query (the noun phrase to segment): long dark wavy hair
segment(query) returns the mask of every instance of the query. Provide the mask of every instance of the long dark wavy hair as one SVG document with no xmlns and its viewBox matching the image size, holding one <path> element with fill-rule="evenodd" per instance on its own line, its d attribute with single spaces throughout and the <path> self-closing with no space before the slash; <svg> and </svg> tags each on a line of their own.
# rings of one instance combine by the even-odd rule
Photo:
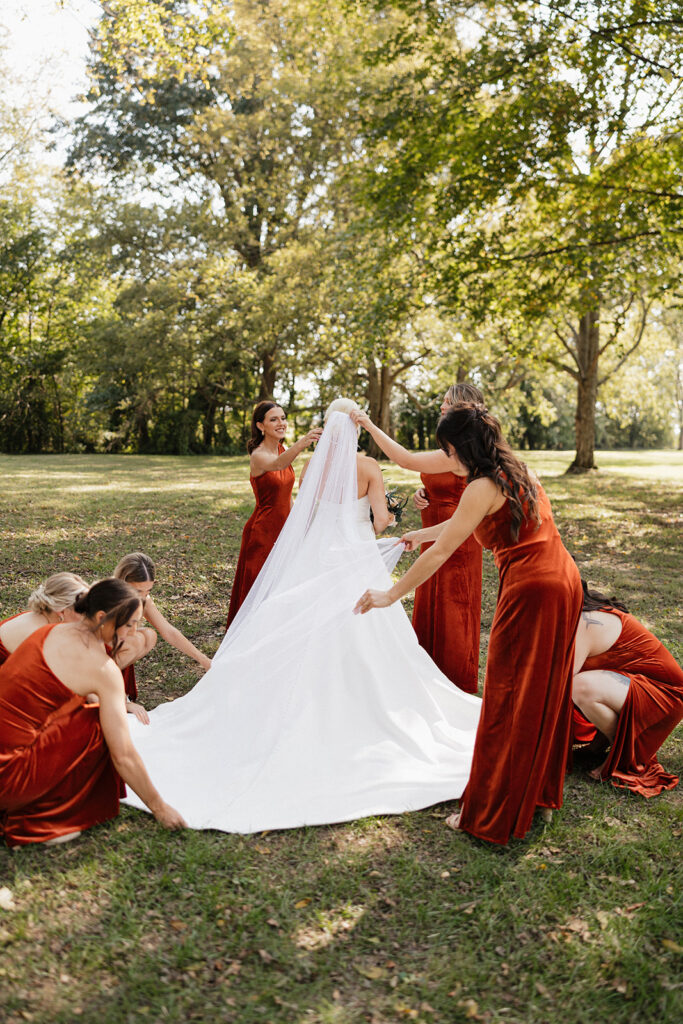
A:
<svg viewBox="0 0 683 1024">
<path fill-rule="evenodd" d="M 513 542 L 517 542 L 523 521 L 540 523 L 538 508 L 538 491 L 525 464 L 518 459 L 503 436 L 499 422 L 481 402 L 467 402 L 450 409 L 439 421 L 436 432 L 437 443 L 447 455 L 451 446 L 468 472 L 468 482 L 480 477 L 487 477 L 493 480 L 509 501 L 511 516 L 511 535 Z"/>
<path fill-rule="evenodd" d="M 117 633 L 118 628 L 127 622 L 141 603 L 140 597 L 134 589 L 122 580 L 113 577 L 102 580 L 95 584 L 87 591 L 79 596 L 74 603 L 74 610 L 89 619 L 93 619 L 98 611 L 105 611 L 104 621 L 113 620 L 115 627 L 110 655 L 113 658 L 121 645 Z"/>
<path fill-rule="evenodd" d="M 589 590 L 588 586 L 585 580 L 581 579 L 583 594 L 583 611 L 595 611 L 606 608 L 614 608 L 626 613 L 629 611 L 625 605 L 614 597 L 609 598 L 597 591 Z"/>
<path fill-rule="evenodd" d="M 250 454 L 260 445 L 264 437 L 263 432 L 259 430 L 257 424 L 263 421 L 266 414 L 273 408 L 280 407 L 277 402 L 265 400 L 261 402 L 254 408 L 251 423 L 251 437 L 247 443 L 247 451 Z"/>
</svg>

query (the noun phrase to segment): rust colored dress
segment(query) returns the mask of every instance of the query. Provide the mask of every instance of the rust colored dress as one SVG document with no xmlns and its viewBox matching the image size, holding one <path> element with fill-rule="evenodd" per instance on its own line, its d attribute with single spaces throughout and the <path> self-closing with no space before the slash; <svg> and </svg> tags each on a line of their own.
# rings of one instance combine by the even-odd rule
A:
<svg viewBox="0 0 683 1024">
<path fill-rule="evenodd" d="M 482 546 L 473 535 L 466 540 L 449 558 L 438 571 L 416 589 L 412 621 L 419 643 L 446 676 L 464 692 L 477 693 L 478 679 L 482 577 Z M 422 526 L 426 528 L 448 520 L 455 513 L 468 479 L 445 471 L 437 474 L 420 474 L 429 504 L 422 512 Z M 428 543 L 421 546 L 421 553 L 432 545 Z"/>
<path fill-rule="evenodd" d="M 249 476 L 257 506 L 244 527 L 237 567 L 230 600 L 226 629 L 229 627 L 250 590 L 277 539 L 290 511 L 291 495 L 295 480 L 294 468 L 290 465 L 284 469 L 269 471 L 258 477 Z M 283 446 L 279 446 L 280 455 L 286 450 Z"/>
<path fill-rule="evenodd" d="M 654 796 L 677 785 L 680 778 L 666 772 L 655 757 L 660 746 L 683 718 L 683 670 L 663 644 L 632 615 L 611 607 L 605 607 L 599 610 L 618 616 L 623 624 L 621 634 L 609 651 L 586 659 L 582 671 L 603 670 L 618 672 L 629 677 L 628 692 L 618 720 L 615 738 L 600 772 L 602 778 L 610 780 L 614 786 L 629 789 L 646 797 Z M 590 740 L 596 732 L 595 727 L 575 708 L 574 738 L 583 734 Z"/>
<path fill-rule="evenodd" d="M 0 670 L 0 832 L 9 846 L 41 842 L 67 833 L 85 829 L 117 816 L 123 787 L 115 770 L 100 726 L 98 705 L 85 706 L 85 698 L 68 689 L 47 666 L 43 654 L 43 644 L 54 624 L 37 629 L 10 656 Z"/>
<path fill-rule="evenodd" d="M 479 838 L 504 845 L 512 835 L 521 839 L 528 830 L 536 807 L 560 808 L 570 743 L 572 706 L 571 693 L 575 636 L 583 601 L 579 572 L 556 530 L 548 497 L 539 485 L 537 502 L 542 524 L 523 522 L 518 542 L 511 542 L 509 502 L 484 519 L 475 532 L 480 543 L 493 551 L 499 574 L 498 599 L 490 636 L 482 707 L 469 781 L 462 798 L 460 827 Z"/>
</svg>

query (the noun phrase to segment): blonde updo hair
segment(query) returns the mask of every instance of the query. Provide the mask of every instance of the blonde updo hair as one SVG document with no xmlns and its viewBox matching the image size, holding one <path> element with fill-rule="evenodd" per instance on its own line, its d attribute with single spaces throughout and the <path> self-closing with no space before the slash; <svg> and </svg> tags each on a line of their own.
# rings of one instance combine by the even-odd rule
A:
<svg viewBox="0 0 683 1024">
<path fill-rule="evenodd" d="M 78 575 L 68 572 L 61 572 L 51 576 L 32 592 L 28 600 L 28 610 L 38 613 L 60 612 L 72 606 L 80 595 L 88 591 L 88 584 Z"/>
<path fill-rule="evenodd" d="M 345 398 L 338 398 L 331 402 L 324 414 L 324 422 L 326 422 L 332 413 L 337 412 L 349 414 L 353 411 L 359 410 L 358 404 L 353 400 Z"/>
<path fill-rule="evenodd" d="M 151 558 L 142 552 L 133 552 L 123 557 L 119 562 L 114 571 L 114 577 L 128 583 L 140 583 L 155 580 L 155 567 Z"/>
</svg>

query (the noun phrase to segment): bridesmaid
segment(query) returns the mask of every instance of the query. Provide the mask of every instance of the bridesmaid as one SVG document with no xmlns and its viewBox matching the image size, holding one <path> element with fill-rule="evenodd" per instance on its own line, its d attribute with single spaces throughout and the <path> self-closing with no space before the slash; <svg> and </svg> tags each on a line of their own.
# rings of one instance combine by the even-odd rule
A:
<svg viewBox="0 0 683 1024">
<path fill-rule="evenodd" d="M 78 575 L 67 572 L 61 572 L 53 575 L 31 593 L 27 603 L 27 611 L 19 613 L 0 622 L 0 666 L 15 649 L 30 635 L 37 629 L 47 624 L 68 621 L 77 621 L 79 617 L 75 612 L 73 606 L 78 596 L 88 590 L 88 584 Z"/>
<path fill-rule="evenodd" d="M 625 788 L 649 798 L 678 785 L 678 777 L 665 771 L 656 756 L 660 746 L 683 718 L 683 670 L 660 641 L 620 604 L 584 588 L 583 611 L 577 634 L 573 693 L 575 705 L 574 734 L 577 739 L 577 723 L 584 728 L 584 740 L 602 739 L 603 750 L 610 744 L 609 754 L 601 766 L 590 773 L 596 779 L 610 780 L 614 786 Z"/>
<path fill-rule="evenodd" d="M 472 535 L 450 556 L 440 569 L 415 591 L 412 623 L 420 644 L 445 675 L 464 692 L 477 693 L 478 683 L 482 579 L 482 548 Z M 415 495 L 415 503 L 421 512 L 423 528 L 429 528 L 449 518 L 457 508 L 468 481 L 466 475 L 459 474 L 451 459 L 442 451 L 412 452 L 403 447 L 374 425 L 366 415 L 362 414 L 356 420 L 367 430 L 384 453 L 400 467 L 420 472 L 423 486 Z M 441 415 L 463 402 L 483 402 L 482 393 L 473 385 L 460 381 L 448 388 L 441 405 Z M 426 550 L 432 545 L 423 543 L 421 552 Z"/>
<path fill-rule="evenodd" d="M 471 774 L 462 799 L 460 813 L 449 817 L 448 824 L 491 842 L 505 844 L 511 836 L 522 838 L 530 827 L 535 808 L 560 808 L 570 741 L 574 645 L 582 604 L 581 584 L 577 568 L 560 540 L 545 492 L 504 440 L 498 421 L 481 404 L 473 403 L 453 408 L 438 422 L 437 441 L 469 481 L 457 510 L 446 523 L 409 533 L 402 538 L 410 551 L 423 541 L 435 541 L 388 592 L 367 590 L 354 609 L 362 613 L 390 605 L 431 576 L 475 529 L 481 544 L 493 550 L 500 577 L 498 599 L 490 636 L 482 708 L 475 744 Z"/>
<path fill-rule="evenodd" d="M 136 703 L 138 694 L 134 663 L 151 651 L 155 646 L 158 632 L 161 637 L 181 652 L 196 661 L 207 671 L 211 666 L 211 660 L 194 646 L 177 628 L 170 624 L 156 606 L 151 594 L 155 581 L 155 567 L 151 558 L 142 552 L 134 552 L 122 557 L 114 571 L 114 577 L 128 583 L 137 593 L 142 603 L 144 618 L 153 629 L 142 628 L 127 637 L 117 653 L 116 660 L 123 673 L 125 690 L 129 700 L 128 709 L 146 725 L 150 720 L 143 706 Z"/>
<path fill-rule="evenodd" d="M 184 819 L 157 793 L 131 740 L 126 717 L 123 682 L 120 670 L 105 649 L 108 644 L 115 654 L 120 641 L 135 630 L 142 611 L 137 593 L 119 580 L 105 579 L 83 593 L 75 602 L 78 622 L 47 624 L 32 632 L 0 668 L 0 832 L 8 845 L 62 842 L 118 814 L 122 780 L 132 787 L 162 825 L 171 828 L 185 827 Z M 98 703 L 89 702 L 91 693 Z"/>
<path fill-rule="evenodd" d="M 313 429 L 286 450 L 283 444 L 287 424 L 285 411 L 273 401 L 265 401 L 258 404 L 253 411 L 250 439 L 246 447 L 250 455 L 250 481 L 256 500 L 256 506 L 243 531 L 240 552 L 232 590 L 226 628 L 231 624 L 266 560 L 282 528 L 291 508 L 295 475 L 292 464 L 296 457 L 320 437 L 322 429 Z"/>
</svg>

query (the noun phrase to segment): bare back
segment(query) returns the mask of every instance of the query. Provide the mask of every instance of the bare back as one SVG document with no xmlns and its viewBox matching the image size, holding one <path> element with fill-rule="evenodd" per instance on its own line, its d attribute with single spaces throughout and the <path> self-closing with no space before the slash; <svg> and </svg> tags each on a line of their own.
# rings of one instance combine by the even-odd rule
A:
<svg viewBox="0 0 683 1024">
<path fill-rule="evenodd" d="M 102 686 L 108 689 L 120 685 L 122 699 L 126 698 L 121 671 L 115 663 L 108 655 L 102 642 L 84 633 L 83 627 L 76 624 L 69 623 L 55 626 L 48 635 L 44 643 L 43 654 L 47 666 L 65 686 L 83 697 L 91 693 L 98 694 Z"/>
<path fill-rule="evenodd" d="M 46 625 L 46 619 L 39 612 L 27 611 L 7 621 L 0 626 L 0 639 L 9 653 L 13 653 L 24 640 L 39 628 Z"/>
</svg>

